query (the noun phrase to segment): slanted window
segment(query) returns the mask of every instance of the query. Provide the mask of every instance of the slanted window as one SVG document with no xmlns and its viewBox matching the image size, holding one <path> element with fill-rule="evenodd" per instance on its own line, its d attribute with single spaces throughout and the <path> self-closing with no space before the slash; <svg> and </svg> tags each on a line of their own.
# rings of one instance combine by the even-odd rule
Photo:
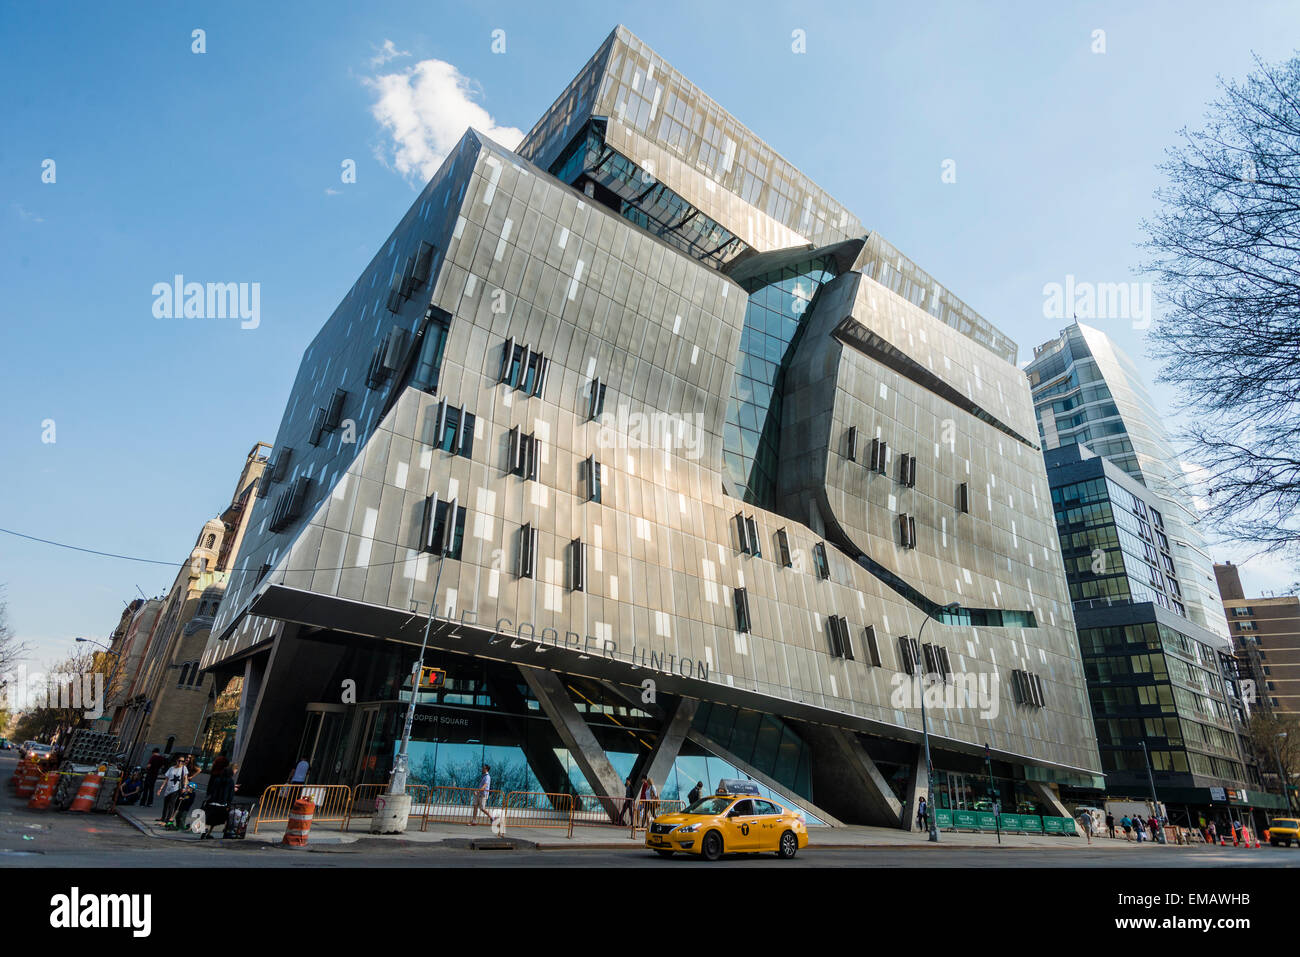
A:
<svg viewBox="0 0 1300 957">
<path fill-rule="evenodd" d="M 575 538 L 570 544 L 570 574 L 571 590 L 580 592 L 585 590 L 586 574 L 586 552 L 581 538 Z"/>
<path fill-rule="evenodd" d="M 287 488 L 280 495 L 268 526 L 269 531 L 279 532 L 293 523 L 301 516 L 312 480 L 302 474 Z"/>
<path fill-rule="evenodd" d="M 899 659 L 904 671 L 911 676 L 916 676 L 920 666 L 920 651 L 917 641 L 907 636 L 899 636 L 898 641 Z"/>
<path fill-rule="evenodd" d="M 969 502 L 969 484 L 964 482 L 958 486 L 957 495 L 957 507 L 960 512 L 965 513 L 969 513 L 970 509 Z"/>
<path fill-rule="evenodd" d="M 915 487 L 916 475 L 917 461 L 915 456 L 910 454 L 903 454 L 898 457 L 899 465 L 899 483 L 909 487 Z"/>
<path fill-rule="evenodd" d="M 585 473 L 588 485 L 587 492 L 588 501 L 599 504 L 601 500 L 602 480 L 602 466 L 591 456 L 586 461 Z"/>
<path fill-rule="evenodd" d="M 911 549 L 916 547 L 916 534 L 915 519 L 907 514 L 903 514 L 898 517 L 898 521 L 900 538 L 900 543 L 903 548 Z"/>
<path fill-rule="evenodd" d="M 524 435 L 518 427 L 513 427 L 509 435 L 509 471 L 527 480 L 537 480 L 541 444 L 533 434 Z"/>
<path fill-rule="evenodd" d="M 824 542 L 818 542 L 814 545 L 812 550 L 814 565 L 818 579 L 823 580 L 830 580 L 830 571 L 826 549 Z"/>
<path fill-rule="evenodd" d="M 420 539 L 420 550 L 456 560 L 461 558 L 467 510 L 458 506 L 456 499 L 442 501 L 436 493 L 427 498 L 423 509 Z"/>
<path fill-rule="evenodd" d="M 785 528 L 780 528 L 777 533 L 777 538 L 779 558 L 781 565 L 788 568 L 792 567 L 792 557 L 789 542 L 788 534 Z"/>
<path fill-rule="evenodd" d="M 598 378 L 594 378 L 591 383 L 588 399 L 588 420 L 598 419 L 603 413 L 607 386 Z"/>
<path fill-rule="evenodd" d="M 439 406 L 436 430 L 434 434 L 437 447 L 442 450 L 471 459 L 476 418 L 472 413 L 467 412 L 463 406 L 457 407 L 451 406 L 447 400 L 443 400 Z"/>
<path fill-rule="evenodd" d="M 848 461 L 856 461 L 857 443 L 857 430 L 855 426 L 850 426 L 847 431 L 846 442 L 846 457 Z"/>
<path fill-rule="evenodd" d="M 732 591 L 736 618 L 736 627 L 739 632 L 748 633 L 751 628 L 751 621 L 746 588 L 737 588 Z"/>
<path fill-rule="evenodd" d="M 737 513 L 734 518 L 738 532 L 740 551 L 755 557 L 761 557 L 761 550 L 758 527 L 753 516 L 745 516 L 741 513 Z"/>
<path fill-rule="evenodd" d="M 517 571 L 520 578 L 535 579 L 539 531 L 530 524 L 526 524 L 520 528 L 519 541 L 519 558 Z"/>
<path fill-rule="evenodd" d="M 855 658 L 848 625 L 847 619 L 842 616 L 833 615 L 828 617 L 827 629 L 830 640 L 832 656 L 850 660 Z"/>
<path fill-rule="evenodd" d="M 449 333 L 451 318 L 450 314 L 430 305 L 417 340 L 418 352 L 415 369 L 410 381 L 411 386 L 434 395 L 438 392 L 441 363 Z M 401 361 L 395 357 L 393 361 L 395 366 Z"/>
<path fill-rule="evenodd" d="M 867 626 L 864 631 L 864 643 L 867 653 L 868 660 L 873 667 L 881 667 L 881 661 L 880 653 L 874 626 Z"/>
<path fill-rule="evenodd" d="M 294 452 L 293 447 L 283 447 L 272 464 L 267 467 L 267 472 L 269 476 L 267 480 L 268 485 L 278 483 L 284 479 L 288 473 L 288 468 Z"/>
<path fill-rule="evenodd" d="M 871 459 L 869 465 L 870 469 L 884 475 L 887 469 L 888 455 L 888 448 L 887 443 L 879 439 L 872 439 Z"/>
</svg>

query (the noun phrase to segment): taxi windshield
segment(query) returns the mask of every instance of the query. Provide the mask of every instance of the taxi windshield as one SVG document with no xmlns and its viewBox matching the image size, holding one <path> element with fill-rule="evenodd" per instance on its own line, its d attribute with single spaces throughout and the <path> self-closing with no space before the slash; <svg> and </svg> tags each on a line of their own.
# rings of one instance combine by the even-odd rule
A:
<svg viewBox="0 0 1300 957">
<path fill-rule="evenodd" d="M 1297 828 L 1297 821 L 1294 819 L 1276 819 L 1271 822 L 1270 827 L 1273 828 Z"/>
<path fill-rule="evenodd" d="M 724 812 L 731 803 L 734 798 L 726 797 L 708 797 L 700 799 L 680 813 L 686 814 L 709 815 L 718 815 Z"/>
</svg>

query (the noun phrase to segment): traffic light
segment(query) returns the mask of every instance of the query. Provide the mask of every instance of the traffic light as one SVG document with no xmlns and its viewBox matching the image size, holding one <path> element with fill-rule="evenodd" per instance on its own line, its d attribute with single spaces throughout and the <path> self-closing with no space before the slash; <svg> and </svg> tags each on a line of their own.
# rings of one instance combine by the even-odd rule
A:
<svg viewBox="0 0 1300 957">
<path fill-rule="evenodd" d="M 443 669 L 427 666 L 423 666 L 421 672 L 419 686 L 420 691 L 427 691 L 440 690 L 444 685 L 446 673 Z"/>
</svg>

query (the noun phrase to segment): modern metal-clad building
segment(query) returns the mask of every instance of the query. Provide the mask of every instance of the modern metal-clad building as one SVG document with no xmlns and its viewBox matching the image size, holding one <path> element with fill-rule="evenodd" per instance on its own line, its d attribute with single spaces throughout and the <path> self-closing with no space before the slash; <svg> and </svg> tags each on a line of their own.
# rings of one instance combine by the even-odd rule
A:
<svg viewBox="0 0 1300 957">
<path fill-rule="evenodd" d="M 316 781 L 385 781 L 406 700 L 419 694 L 412 779 L 453 784 L 486 759 L 517 789 L 622 795 L 624 777 L 651 776 L 666 797 L 740 773 L 819 820 L 908 825 L 927 786 L 918 750 L 922 729 L 915 674 L 927 673 L 938 807 L 970 807 L 994 790 L 1004 806 L 1062 813 L 1050 783 L 1092 783 L 1100 769 L 1030 394 L 1007 337 L 881 239 L 622 28 L 618 28 L 513 154 L 469 130 L 305 352 L 243 549 L 203 661 L 208 670 L 243 683 L 235 759 L 249 788 L 280 779 L 297 756 L 309 756 Z M 412 689 L 409 670 L 427 625 L 438 686 Z"/>
</svg>

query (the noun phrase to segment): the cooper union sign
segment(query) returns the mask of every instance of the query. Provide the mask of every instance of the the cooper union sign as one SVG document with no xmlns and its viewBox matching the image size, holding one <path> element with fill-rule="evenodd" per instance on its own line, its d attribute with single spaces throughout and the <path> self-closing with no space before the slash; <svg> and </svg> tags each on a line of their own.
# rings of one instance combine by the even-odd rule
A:
<svg viewBox="0 0 1300 957">
<path fill-rule="evenodd" d="M 514 623 L 510 618 L 499 618 L 487 643 L 491 646 L 508 640 L 510 650 L 520 650 L 532 646 L 537 653 L 557 649 L 577 653 L 580 658 L 596 657 L 627 664 L 634 670 L 641 669 L 703 681 L 709 681 L 709 667 L 706 661 L 635 645 L 621 651 L 616 640 L 567 631 L 562 635 L 556 628 L 544 627 L 539 631 L 532 622 Z M 475 610 L 463 610 L 458 618 L 435 615 L 434 620 L 480 629 Z"/>
</svg>

